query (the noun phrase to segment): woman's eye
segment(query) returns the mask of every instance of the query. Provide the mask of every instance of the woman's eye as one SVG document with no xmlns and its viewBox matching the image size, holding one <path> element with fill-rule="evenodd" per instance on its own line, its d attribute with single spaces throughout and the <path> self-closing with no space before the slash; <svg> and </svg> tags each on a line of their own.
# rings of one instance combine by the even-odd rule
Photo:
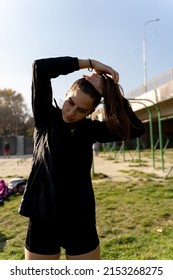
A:
<svg viewBox="0 0 173 280">
<path fill-rule="evenodd" d="M 78 109 L 79 112 L 83 114 L 87 113 L 86 112 L 86 111 L 82 109 Z"/>
<path fill-rule="evenodd" d="M 73 105 L 73 102 L 70 100 L 67 101 L 72 105 Z"/>
</svg>

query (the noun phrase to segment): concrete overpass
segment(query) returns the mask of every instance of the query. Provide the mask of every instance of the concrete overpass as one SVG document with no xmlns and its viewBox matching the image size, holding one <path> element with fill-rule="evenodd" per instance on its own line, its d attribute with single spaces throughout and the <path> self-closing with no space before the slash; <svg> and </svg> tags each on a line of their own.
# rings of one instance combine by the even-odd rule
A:
<svg viewBox="0 0 173 280">
<path fill-rule="evenodd" d="M 149 137 L 150 131 L 149 132 L 151 118 L 152 120 L 153 131 L 154 139 L 154 143 L 159 145 L 159 141 L 157 141 L 159 138 L 159 124 L 160 126 L 163 142 L 163 146 L 167 145 L 167 147 L 173 147 L 173 69 L 172 69 L 158 76 L 152 80 L 147 83 L 146 87 L 143 85 L 125 94 L 125 97 L 129 99 L 133 109 L 136 113 L 139 118 L 145 123 L 146 127 L 146 137 L 145 141 L 148 146 L 149 141 Z M 145 92 L 145 88 L 147 88 L 147 92 Z"/>
</svg>

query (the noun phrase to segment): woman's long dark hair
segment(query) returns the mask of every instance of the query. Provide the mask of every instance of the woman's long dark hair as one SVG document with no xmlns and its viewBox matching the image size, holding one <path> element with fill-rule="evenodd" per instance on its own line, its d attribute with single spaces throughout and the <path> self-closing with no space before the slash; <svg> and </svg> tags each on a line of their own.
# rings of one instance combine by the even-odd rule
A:
<svg viewBox="0 0 173 280">
<path fill-rule="evenodd" d="M 123 97 L 124 93 L 122 87 L 117 83 L 115 84 L 113 80 L 108 76 L 104 74 L 104 78 L 105 80 L 103 94 L 104 99 L 103 104 L 104 102 L 105 119 L 110 130 L 126 139 L 128 139 L 130 135 L 130 123 L 129 114 L 131 110 L 130 104 L 129 104 L 128 100 Z"/>
<path fill-rule="evenodd" d="M 102 97 L 92 84 L 84 78 L 79 79 L 73 83 L 70 89 L 71 90 L 75 90 L 77 87 L 84 92 L 94 99 L 93 107 L 97 107 L 100 103 L 101 102 L 101 98 L 103 97 L 104 110 L 105 116 L 105 120 L 110 130 L 114 133 L 119 135 L 124 139 L 128 139 L 130 135 L 130 120 L 128 116 L 128 114 L 130 111 L 130 106 L 128 100 L 124 98 L 123 94 L 123 90 L 121 86 L 119 84 L 115 84 L 113 80 L 108 76 L 106 75 L 102 75 L 104 82 L 103 91 Z"/>
<path fill-rule="evenodd" d="M 82 79 L 79 79 L 74 82 L 69 90 L 70 91 L 72 91 L 76 89 L 77 88 L 78 88 L 86 94 L 88 94 L 92 99 L 93 97 L 93 107 L 97 107 L 99 104 L 101 100 L 101 96 L 94 86 L 88 81 L 84 78 L 80 78 Z"/>
</svg>

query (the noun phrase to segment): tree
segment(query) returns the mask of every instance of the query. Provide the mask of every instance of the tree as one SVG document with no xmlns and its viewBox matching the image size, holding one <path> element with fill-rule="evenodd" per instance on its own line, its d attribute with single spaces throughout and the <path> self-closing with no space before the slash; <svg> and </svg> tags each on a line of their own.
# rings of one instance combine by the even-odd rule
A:
<svg viewBox="0 0 173 280">
<path fill-rule="evenodd" d="M 2 89 L 4 90 L 0 90 L 0 135 L 27 135 L 27 131 L 32 129 L 34 125 L 33 124 L 33 118 L 29 115 L 28 110 L 21 93 L 17 93 L 11 89 Z"/>
</svg>

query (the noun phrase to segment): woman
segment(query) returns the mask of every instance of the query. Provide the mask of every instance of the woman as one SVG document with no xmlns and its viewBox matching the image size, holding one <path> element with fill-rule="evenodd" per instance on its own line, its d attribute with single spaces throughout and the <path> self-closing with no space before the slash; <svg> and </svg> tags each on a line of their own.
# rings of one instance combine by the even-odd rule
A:
<svg viewBox="0 0 173 280">
<path fill-rule="evenodd" d="M 114 69 L 96 60 L 84 59 L 79 59 L 75 57 L 60 57 L 36 60 L 33 65 L 32 98 L 32 105 L 35 122 L 34 148 L 32 169 L 29 177 L 27 187 L 20 206 L 19 213 L 22 215 L 30 218 L 25 247 L 25 259 L 34 259 L 47 260 L 60 259 L 60 248 L 63 247 L 66 252 L 66 258 L 72 260 L 100 259 L 100 253 L 99 240 L 96 229 L 95 208 L 95 201 L 91 178 L 91 169 L 93 152 L 92 147 L 96 141 L 102 143 L 140 137 L 144 132 L 144 127 L 142 123 L 133 112 L 128 102 L 122 95 L 120 86 L 118 85 L 119 75 Z M 95 73 L 90 76 L 85 75 L 74 83 L 67 93 L 62 109 L 57 106 L 56 109 L 52 104 L 52 95 L 51 78 L 56 78 L 60 75 L 64 75 L 85 68 L 94 69 Z M 92 113 L 100 102 L 102 97 L 104 101 L 105 109 L 105 121 L 101 122 L 87 117 Z"/>
<path fill-rule="evenodd" d="M 10 144 L 7 142 L 5 142 L 4 147 L 4 151 L 3 149 L 4 156 L 9 156 L 10 154 Z"/>
</svg>

